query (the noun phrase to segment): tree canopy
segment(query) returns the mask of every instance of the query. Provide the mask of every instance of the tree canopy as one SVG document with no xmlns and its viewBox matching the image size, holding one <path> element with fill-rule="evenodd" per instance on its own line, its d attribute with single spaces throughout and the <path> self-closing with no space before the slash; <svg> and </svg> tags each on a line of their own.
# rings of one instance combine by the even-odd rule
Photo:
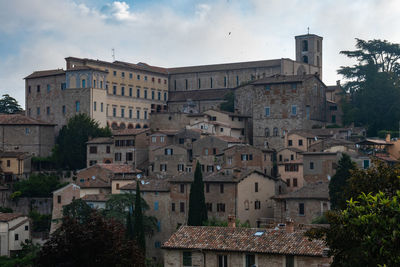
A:
<svg viewBox="0 0 400 267">
<path fill-rule="evenodd" d="M 222 111 L 233 112 L 234 112 L 234 108 L 235 96 L 233 92 L 230 92 L 224 96 L 224 102 L 220 104 L 220 108 Z"/>
<path fill-rule="evenodd" d="M 21 192 L 21 197 L 50 197 L 53 191 L 58 189 L 65 185 L 60 183 L 58 176 L 39 173 L 40 174 L 32 174 L 28 179 L 15 182 L 13 187 L 13 191 L 16 192 L 18 191 Z"/>
<path fill-rule="evenodd" d="M 92 119 L 87 114 L 79 114 L 70 118 L 66 126 L 61 129 L 57 138 L 56 145 L 53 155 L 53 158 L 57 163 L 61 167 L 69 169 L 81 169 L 86 167 L 86 160 L 87 156 L 86 143 L 89 139 L 89 137 L 106 137 L 111 136 L 111 130 L 108 128 L 100 128 L 99 123 Z"/>
<path fill-rule="evenodd" d="M 204 189 L 204 185 L 202 177 L 201 167 L 199 162 L 197 162 L 193 183 L 191 185 L 189 199 L 189 208 L 188 221 L 188 225 L 193 226 L 200 226 L 208 220 L 207 209 L 205 202 Z"/>
<path fill-rule="evenodd" d="M 350 99 L 343 98 L 342 103 L 342 108 L 344 113 L 343 120 L 345 124 L 349 124 L 353 122 L 357 125 L 364 125 L 368 127 L 368 135 L 376 136 L 378 130 L 392 130 L 397 129 L 400 118 L 400 92 L 399 81 L 400 69 L 399 65 L 400 53 L 400 45 L 380 40 L 371 40 L 367 41 L 356 38 L 356 50 L 352 51 L 341 51 L 342 54 L 357 61 L 356 65 L 350 66 L 342 66 L 338 71 L 347 81 L 345 88 L 351 95 Z"/>
<path fill-rule="evenodd" d="M 16 99 L 7 94 L 4 94 L 0 100 L 0 113 L 11 114 L 13 114 L 17 112 L 22 111 L 22 109 L 18 103 Z"/>
<path fill-rule="evenodd" d="M 133 233 L 133 237 L 134 239 L 142 250 L 145 251 L 146 248 L 145 243 L 144 221 L 143 216 L 143 210 L 141 202 L 142 202 L 140 191 L 139 181 L 137 181 L 136 188 L 135 201 L 134 212 Z"/>
</svg>

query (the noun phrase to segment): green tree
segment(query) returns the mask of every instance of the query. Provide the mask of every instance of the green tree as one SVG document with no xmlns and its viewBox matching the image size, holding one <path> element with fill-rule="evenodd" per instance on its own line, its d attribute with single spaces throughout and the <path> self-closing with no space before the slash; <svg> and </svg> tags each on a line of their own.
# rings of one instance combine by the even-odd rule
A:
<svg viewBox="0 0 400 267">
<path fill-rule="evenodd" d="M 197 162 L 193 183 L 191 185 L 189 199 L 189 208 L 188 221 L 188 225 L 193 226 L 200 226 L 208 220 L 207 209 L 205 202 L 204 189 L 204 185 L 202 177 L 201 167 L 199 162 Z"/>
<path fill-rule="evenodd" d="M 344 114 L 343 121 L 347 124 L 353 122 L 357 125 L 366 125 L 368 128 L 368 135 L 376 136 L 378 130 L 390 130 L 397 129 L 400 118 L 400 97 L 399 78 L 400 70 L 399 66 L 400 52 L 400 45 L 388 42 L 389 41 L 374 40 L 364 41 L 366 40 L 356 39 L 356 50 L 352 51 L 341 51 L 341 53 L 352 59 L 356 59 L 358 63 L 353 66 L 341 67 L 338 71 L 347 81 L 345 88 L 351 95 L 350 101 L 343 99 L 342 105 Z"/>
<path fill-rule="evenodd" d="M 21 197 L 51 197 L 53 191 L 58 189 L 65 185 L 60 183 L 58 176 L 39 173 L 40 174 L 33 174 L 26 180 L 17 181 L 13 187 L 13 192 L 21 192 Z"/>
<path fill-rule="evenodd" d="M 98 123 L 85 114 L 79 114 L 70 118 L 66 126 L 61 129 L 57 138 L 56 145 L 53 154 L 54 161 L 58 163 L 59 166 L 67 169 L 83 169 L 86 165 L 86 143 L 90 137 L 106 137 L 111 136 L 111 130 L 108 128 L 100 128 Z"/>
<path fill-rule="evenodd" d="M 235 96 L 233 92 L 232 92 L 225 94 L 224 99 L 225 101 L 220 104 L 220 108 L 222 111 L 233 112 L 234 112 L 234 108 Z"/>
<path fill-rule="evenodd" d="M 29 240 L 22 243 L 21 242 L 22 249 L 19 251 L 14 255 L 10 257 L 2 256 L 0 258 L 0 266 L 5 267 L 28 267 L 35 266 L 34 264 L 36 260 L 38 254 L 40 250 L 40 245 L 35 245 Z"/>
<path fill-rule="evenodd" d="M 41 214 L 35 210 L 33 210 L 29 212 L 29 218 L 30 218 L 32 222 L 32 226 L 31 230 L 34 232 L 48 232 L 50 231 L 51 219 L 51 214 Z"/>
<path fill-rule="evenodd" d="M 347 182 L 351 175 L 351 170 L 357 169 L 355 163 L 351 161 L 351 158 L 347 154 L 343 154 L 341 159 L 339 160 L 338 167 L 335 174 L 332 178 L 329 184 L 329 191 L 330 201 L 333 209 L 342 209 L 346 207 L 346 197 L 344 191 L 346 187 Z"/>
<path fill-rule="evenodd" d="M 68 217 L 76 220 L 81 223 L 83 223 L 87 222 L 90 218 L 91 214 L 93 210 L 84 200 L 80 199 L 75 199 L 69 204 L 64 206 L 62 211 L 64 217 Z"/>
<path fill-rule="evenodd" d="M 144 266 L 144 253 L 139 249 L 134 241 L 126 239 L 125 228 L 122 224 L 112 219 L 106 218 L 96 211 L 94 209 L 86 222 L 82 222 L 70 217 L 64 217 L 61 227 L 53 233 L 49 241 L 44 244 L 39 254 L 37 262 L 37 266 L 87 266 L 91 267 L 98 266 Z"/>
<path fill-rule="evenodd" d="M 391 197 L 381 191 L 375 195 L 362 193 L 359 197 L 357 201 L 349 200 L 346 210 L 340 211 L 341 210 L 327 212 L 326 215 L 330 224 L 330 228 L 318 228 L 310 230 L 307 235 L 313 238 L 323 239 L 330 248 L 330 255 L 333 256 L 333 262 L 331 266 L 344 266 L 400 266 L 400 253 L 399 249 L 400 245 L 400 191 L 397 191 L 395 195 Z"/>
<path fill-rule="evenodd" d="M 143 215 L 142 200 L 141 196 L 140 191 L 139 181 L 137 181 L 136 189 L 135 202 L 134 219 L 133 236 L 136 241 L 141 249 L 145 252 L 145 237 L 144 228 Z"/>
<path fill-rule="evenodd" d="M 11 114 L 18 113 L 16 112 L 22 111 L 22 109 L 18 103 L 14 98 L 7 94 L 4 94 L 0 100 L 0 113 Z"/>
</svg>

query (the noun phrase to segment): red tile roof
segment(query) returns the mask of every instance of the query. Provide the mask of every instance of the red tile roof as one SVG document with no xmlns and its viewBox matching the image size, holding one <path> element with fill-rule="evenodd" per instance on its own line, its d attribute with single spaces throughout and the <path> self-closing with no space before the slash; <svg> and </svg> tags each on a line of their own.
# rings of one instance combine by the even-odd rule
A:
<svg viewBox="0 0 400 267">
<path fill-rule="evenodd" d="M 200 226 L 182 226 L 179 230 L 172 235 L 163 245 L 163 249 L 197 249 L 218 251 L 244 252 L 289 255 L 316 256 L 323 257 L 323 252 L 326 247 L 322 240 L 310 240 L 305 236 L 303 231 L 299 231 L 290 233 L 283 230 L 273 230 L 267 229 L 245 228 L 215 227 Z M 263 233 L 259 236 L 255 236 L 256 232 Z"/>
<path fill-rule="evenodd" d="M 274 199 L 316 199 L 329 200 L 329 186 L 328 188 L 329 183 L 327 182 L 323 182 L 319 181 L 321 182 L 312 183 L 304 185 L 303 187 L 295 191 L 286 194 L 275 196 Z"/>
<path fill-rule="evenodd" d="M 38 125 L 53 126 L 56 124 L 53 124 L 35 119 L 24 115 L 18 114 L 0 114 L 0 125 Z"/>
<path fill-rule="evenodd" d="M 6 222 L 11 221 L 19 217 L 23 216 L 25 216 L 19 213 L 0 213 L 0 222 Z"/>
<path fill-rule="evenodd" d="M 119 173 L 141 173 L 142 171 L 136 169 L 136 171 L 131 164 L 117 164 L 113 163 L 109 164 L 105 164 L 101 163 L 103 164 L 96 164 L 102 168 L 107 169 L 111 171 L 116 174 Z"/>
<path fill-rule="evenodd" d="M 52 69 L 54 70 L 50 70 L 36 71 L 26 77 L 25 78 L 25 79 L 29 79 L 34 78 L 43 77 L 57 75 L 64 75 L 65 73 L 66 72 L 62 69 Z"/>
<path fill-rule="evenodd" d="M 144 182 L 144 184 L 140 183 L 140 189 L 141 191 L 152 192 L 169 192 L 170 190 L 170 186 L 169 182 L 165 179 L 147 179 L 143 180 L 140 180 Z M 122 190 L 136 190 L 136 182 L 134 182 L 126 185 L 120 188 Z"/>
<path fill-rule="evenodd" d="M 120 136 L 133 135 L 137 135 L 141 133 L 149 131 L 151 129 L 125 129 L 121 130 L 113 130 L 112 133 L 115 136 Z"/>
<path fill-rule="evenodd" d="M 217 138 L 220 139 L 229 143 L 242 143 L 242 140 L 239 139 L 234 137 L 228 136 L 224 136 L 220 135 L 222 136 L 213 135 Z"/>
<path fill-rule="evenodd" d="M 90 194 L 82 197 L 81 199 L 85 201 L 96 202 L 105 202 L 109 199 L 110 195 L 106 194 Z"/>
</svg>

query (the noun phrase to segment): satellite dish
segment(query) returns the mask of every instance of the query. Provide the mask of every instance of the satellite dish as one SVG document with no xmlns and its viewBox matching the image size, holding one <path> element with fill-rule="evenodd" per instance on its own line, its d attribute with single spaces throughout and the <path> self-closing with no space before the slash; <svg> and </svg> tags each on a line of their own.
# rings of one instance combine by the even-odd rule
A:
<svg viewBox="0 0 400 267">
<path fill-rule="evenodd" d="M 331 176 L 329 175 L 327 175 L 328 182 L 329 181 L 331 180 Z"/>
<path fill-rule="evenodd" d="M 142 180 L 141 183 L 143 185 L 146 183 Z"/>
<path fill-rule="evenodd" d="M 142 175 L 141 174 L 137 174 L 137 179 L 141 179 L 142 177 Z"/>
<path fill-rule="evenodd" d="M 216 168 L 218 171 L 221 170 L 221 166 L 219 165 L 217 165 Z"/>
<path fill-rule="evenodd" d="M 316 136 L 314 138 L 316 142 L 318 139 L 318 137 Z"/>
<path fill-rule="evenodd" d="M 96 177 L 94 176 L 92 176 L 92 178 L 94 181 Z"/>
<path fill-rule="evenodd" d="M 147 182 L 144 184 L 149 184 L 151 182 Z"/>
</svg>

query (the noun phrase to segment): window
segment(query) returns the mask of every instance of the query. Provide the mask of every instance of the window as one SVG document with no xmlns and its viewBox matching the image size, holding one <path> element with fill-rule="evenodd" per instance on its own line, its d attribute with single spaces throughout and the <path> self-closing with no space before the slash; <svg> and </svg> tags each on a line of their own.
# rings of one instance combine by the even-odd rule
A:
<svg viewBox="0 0 400 267">
<path fill-rule="evenodd" d="M 217 203 L 217 212 L 225 212 L 225 204 L 223 203 Z"/>
<path fill-rule="evenodd" d="M 164 172 L 167 171 L 167 164 L 160 164 L 160 171 Z"/>
<path fill-rule="evenodd" d="M 261 209 L 261 202 L 258 200 L 254 202 L 255 206 L 255 209 Z"/>
<path fill-rule="evenodd" d="M 84 79 L 82 79 L 82 88 L 86 88 L 86 80 Z"/>
<path fill-rule="evenodd" d="M 184 171 L 184 164 L 178 164 L 177 166 L 177 170 L 180 172 Z"/>
<path fill-rule="evenodd" d="M 304 52 L 308 51 L 308 40 L 303 40 L 302 43 L 302 51 Z"/>
<path fill-rule="evenodd" d="M 97 103 L 98 102 L 94 101 L 93 106 L 94 111 L 96 111 L 97 107 Z"/>
<path fill-rule="evenodd" d="M 303 56 L 303 61 L 304 63 L 308 63 L 308 56 Z"/>
<path fill-rule="evenodd" d="M 270 115 L 270 107 L 265 107 L 265 116 L 269 117 Z"/>
<path fill-rule="evenodd" d="M 314 169 L 314 162 L 310 162 L 310 166 L 309 164 L 310 168 L 310 169 Z"/>
<path fill-rule="evenodd" d="M 144 114 L 144 119 L 147 120 L 147 111 L 145 109 Z"/>
<path fill-rule="evenodd" d="M 113 86 L 113 95 L 116 95 L 116 90 L 117 92 L 116 86 Z"/>
<path fill-rule="evenodd" d="M 288 140 L 288 146 L 292 146 L 293 145 L 293 141 L 292 140 Z"/>
<path fill-rule="evenodd" d="M 370 164 L 370 163 L 369 159 L 365 160 L 363 162 L 363 167 L 364 169 L 368 169 Z"/>
<path fill-rule="evenodd" d="M 57 198 L 57 203 L 61 203 L 61 195 L 58 195 Z"/>
<path fill-rule="evenodd" d="M 103 89 L 103 81 L 100 81 L 100 88 Z"/>
<path fill-rule="evenodd" d="M 125 73 L 123 72 L 121 72 L 121 77 L 125 78 L 123 77 L 125 77 Z"/>
<path fill-rule="evenodd" d="M 285 172 L 298 172 L 298 164 L 285 164 Z"/>
<path fill-rule="evenodd" d="M 291 108 L 291 113 L 292 115 L 296 115 L 297 113 L 297 106 L 296 105 L 292 105 Z"/>
<path fill-rule="evenodd" d="M 185 88 L 187 91 L 188 87 L 188 81 L 189 80 L 185 79 Z"/>
<path fill-rule="evenodd" d="M 96 80 L 93 80 L 93 88 L 96 88 Z"/>
<path fill-rule="evenodd" d="M 210 88 L 213 88 L 213 80 L 211 76 L 210 79 Z"/>
<path fill-rule="evenodd" d="M 265 88 L 266 91 L 270 91 L 271 90 L 271 86 L 270 85 L 266 85 Z"/>
<path fill-rule="evenodd" d="M 15 237 L 15 241 L 18 241 L 19 240 L 19 236 L 20 235 L 16 234 L 13 236 Z"/>
<path fill-rule="evenodd" d="M 269 128 L 265 128 L 265 137 L 269 137 L 270 136 L 270 132 Z"/>
<path fill-rule="evenodd" d="M 37 85 L 37 91 L 39 94 L 40 90 L 40 85 Z"/>
<path fill-rule="evenodd" d="M 208 149 L 206 149 L 208 148 L 204 149 L 204 155 L 208 155 Z"/>
<path fill-rule="evenodd" d="M 11 161 L 9 160 L 7 160 L 7 167 L 10 167 L 11 163 Z"/>
<path fill-rule="evenodd" d="M 236 76 L 236 86 L 239 86 L 239 76 Z"/>
<path fill-rule="evenodd" d="M 305 208 L 304 203 L 299 203 L 299 215 L 304 216 L 305 214 Z"/>
<path fill-rule="evenodd" d="M 25 128 L 25 133 L 27 136 L 30 132 L 30 129 L 29 128 Z"/>
<path fill-rule="evenodd" d="M 208 183 L 204 184 L 206 185 L 206 193 L 209 193 L 210 191 L 210 184 Z"/>
<path fill-rule="evenodd" d="M 76 101 L 76 112 L 79 112 L 80 110 L 80 101 Z"/>
<path fill-rule="evenodd" d="M 122 154 L 120 153 L 115 153 L 115 161 L 121 161 L 122 159 Z"/>
<path fill-rule="evenodd" d="M 124 118 L 124 108 L 121 108 L 121 118 Z"/>
<path fill-rule="evenodd" d="M 228 165 L 232 165 L 233 158 L 232 157 L 228 157 L 227 161 Z"/>
<path fill-rule="evenodd" d="M 175 203 L 171 203 L 171 211 L 175 212 Z"/>
<path fill-rule="evenodd" d="M 255 266 L 255 255 L 253 254 L 246 254 L 245 261 L 245 267 L 251 267 Z"/>
<path fill-rule="evenodd" d="M 137 75 L 137 80 L 140 80 L 140 75 Z"/>
<path fill-rule="evenodd" d="M 115 71 L 113 71 L 113 76 L 116 76 L 117 74 L 117 72 Z"/>
<path fill-rule="evenodd" d="M 31 91 L 31 86 L 28 86 L 28 92 L 30 95 Z"/>
<path fill-rule="evenodd" d="M 140 110 L 137 110 L 136 112 L 137 114 L 136 115 L 137 119 L 140 119 Z"/>
<path fill-rule="evenodd" d="M 183 266 L 192 266 L 192 253 L 190 252 L 185 252 L 184 250 L 183 255 Z"/>
<path fill-rule="evenodd" d="M 214 166 L 210 165 L 208 165 L 207 168 L 207 172 L 213 172 L 214 170 Z"/>
<path fill-rule="evenodd" d="M 186 191 L 184 190 L 185 188 L 184 184 L 180 184 L 180 193 L 184 193 Z"/>
<path fill-rule="evenodd" d="M 117 108 L 113 107 L 113 117 L 116 117 L 116 109 Z"/>
<path fill-rule="evenodd" d="M 37 115 L 40 115 L 40 107 L 37 107 Z"/>
<path fill-rule="evenodd" d="M 297 178 L 293 178 L 293 187 L 297 187 L 298 185 L 298 183 Z"/>
<path fill-rule="evenodd" d="M 160 138 L 160 142 L 163 143 L 164 143 L 164 136 L 161 136 Z"/>
<path fill-rule="evenodd" d="M 92 154 L 97 154 L 97 146 L 90 146 L 89 149 L 89 153 Z"/>
<path fill-rule="evenodd" d="M 157 96 L 158 94 L 158 100 L 161 100 L 161 92 L 158 92 Z"/>
<path fill-rule="evenodd" d="M 294 82 L 291 86 L 292 90 L 296 90 L 297 88 L 297 84 L 295 83 Z"/>
<path fill-rule="evenodd" d="M 90 160 L 89 165 L 90 166 L 92 166 L 98 163 L 97 162 L 96 160 Z"/>
<path fill-rule="evenodd" d="M 220 193 L 224 193 L 224 184 L 220 184 Z"/>
<path fill-rule="evenodd" d="M 126 155 L 126 161 L 133 161 L 133 152 L 127 152 Z"/>
<path fill-rule="evenodd" d="M 274 137 L 279 136 L 279 132 L 277 127 L 276 127 L 274 128 L 273 129 L 273 136 L 276 136 Z"/>
<path fill-rule="evenodd" d="M 220 131 L 220 132 L 224 132 L 222 131 L 224 130 L 221 126 Z"/>
<path fill-rule="evenodd" d="M 155 248 L 160 248 L 161 246 L 161 242 L 160 241 L 156 241 L 155 244 Z"/>
<path fill-rule="evenodd" d="M 208 212 L 212 212 L 212 203 L 206 203 L 206 207 Z"/>
<path fill-rule="evenodd" d="M 258 188 L 259 190 L 258 186 L 258 182 L 255 182 L 255 192 L 258 192 Z"/>
<path fill-rule="evenodd" d="M 161 79 L 159 77 L 158 79 L 158 83 L 160 84 L 161 83 Z"/>
<path fill-rule="evenodd" d="M 286 179 L 286 183 L 289 188 L 290 186 L 290 179 Z"/>
<path fill-rule="evenodd" d="M 309 120 L 310 120 L 310 106 L 306 106 L 306 119 Z"/>
<path fill-rule="evenodd" d="M 50 107 L 47 107 L 46 110 L 46 114 L 49 115 L 50 115 Z"/>
<path fill-rule="evenodd" d="M 146 76 L 144 76 L 144 80 L 147 81 L 148 79 L 148 77 Z"/>
<path fill-rule="evenodd" d="M 25 227 L 25 231 L 28 231 L 29 230 L 29 226 L 27 224 Z"/>
<path fill-rule="evenodd" d="M 298 144 L 299 146 L 303 146 L 303 140 L 301 138 L 299 141 L 298 139 Z"/>
<path fill-rule="evenodd" d="M 140 89 L 137 89 L 137 92 L 136 97 L 139 98 L 140 98 Z"/>
<path fill-rule="evenodd" d="M 241 156 L 241 160 L 244 161 L 251 161 L 253 159 L 252 154 L 242 154 Z"/>
<path fill-rule="evenodd" d="M 165 149 L 164 153 L 166 154 L 164 155 L 173 155 L 173 149 L 169 148 Z"/>
<path fill-rule="evenodd" d="M 51 87 L 50 84 L 47 84 L 47 92 L 50 92 Z"/>
<path fill-rule="evenodd" d="M 185 212 L 185 203 L 184 202 L 180 202 L 180 212 Z"/>
<path fill-rule="evenodd" d="M 225 75 L 224 80 L 224 87 L 227 87 L 227 77 Z"/>
<path fill-rule="evenodd" d="M 157 201 L 155 201 L 154 204 L 154 210 L 157 211 L 158 211 L 159 206 L 159 202 Z"/>
<path fill-rule="evenodd" d="M 179 144 L 184 144 L 184 138 L 179 138 Z"/>
<path fill-rule="evenodd" d="M 132 90 L 133 90 L 130 86 L 129 91 L 129 97 L 132 97 Z"/>
<path fill-rule="evenodd" d="M 129 118 L 132 119 L 132 109 L 129 109 Z"/>
<path fill-rule="evenodd" d="M 294 264 L 294 256 L 292 255 L 286 255 L 286 267 L 292 267 L 296 266 Z"/>
<path fill-rule="evenodd" d="M 154 135 L 151 139 L 153 144 L 154 143 L 156 142 L 156 137 Z"/>
<path fill-rule="evenodd" d="M 227 255 L 218 255 L 218 267 L 228 267 L 228 259 Z"/>
<path fill-rule="evenodd" d="M 156 99 L 155 98 L 155 92 L 153 91 L 152 90 L 151 95 L 152 100 Z"/>
<path fill-rule="evenodd" d="M 121 87 L 121 95 L 124 96 L 125 94 L 125 87 Z"/>
<path fill-rule="evenodd" d="M 294 161 L 292 160 L 294 160 L 294 155 L 292 153 L 290 156 L 290 160 Z"/>
</svg>

